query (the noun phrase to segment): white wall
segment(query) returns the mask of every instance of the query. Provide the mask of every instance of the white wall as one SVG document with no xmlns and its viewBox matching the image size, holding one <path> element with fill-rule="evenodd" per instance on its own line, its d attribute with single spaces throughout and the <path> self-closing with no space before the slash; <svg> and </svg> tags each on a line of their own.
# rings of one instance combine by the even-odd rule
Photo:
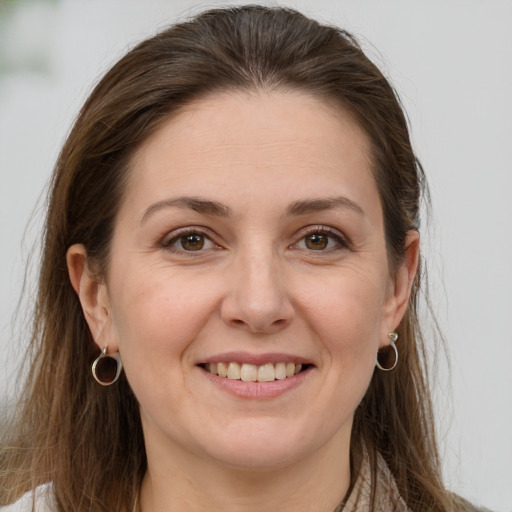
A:
<svg viewBox="0 0 512 512">
<path fill-rule="evenodd" d="M 452 401 L 444 369 L 439 373 L 438 414 L 443 432 L 446 477 L 453 489 L 497 512 L 512 512 L 512 337 L 510 323 L 512 312 L 512 199 L 511 138 L 512 134 L 512 2 L 493 0 L 396 1 L 300 0 L 287 3 L 321 19 L 339 24 L 362 36 L 365 47 L 396 84 L 410 117 L 415 145 L 429 175 L 434 202 L 434 225 L 424 247 L 430 257 L 435 305 L 448 342 L 452 364 Z M 33 216 L 34 222 L 22 245 L 23 232 L 73 116 L 100 75 L 133 43 L 173 20 L 217 3 L 176 0 L 141 2 L 105 0 L 46 1 L 0 4 L 0 343 L 1 362 L 15 375 L 13 361 L 20 338 L 12 335 L 11 320 L 21 288 L 24 265 L 39 225 L 40 211 Z M 13 393 L 0 371 L 0 396 Z"/>
</svg>

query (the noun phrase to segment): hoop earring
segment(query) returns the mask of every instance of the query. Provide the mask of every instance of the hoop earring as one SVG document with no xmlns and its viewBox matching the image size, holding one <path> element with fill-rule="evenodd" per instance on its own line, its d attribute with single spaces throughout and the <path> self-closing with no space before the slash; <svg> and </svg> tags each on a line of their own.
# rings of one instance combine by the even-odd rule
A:
<svg viewBox="0 0 512 512">
<path fill-rule="evenodd" d="M 388 336 L 390 340 L 390 345 L 385 349 L 379 351 L 377 355 L 376 365 L 380 370 L 385 371 L 391 371 L 397 366 L 399 357 L 397 348 L 395 343 L 398 338 L 398 334 L 395 332 L 389 332 Z M 393 349 L 394 353 L 394 361 L 391 365 L 390 360 L 390 353 L 389 346 Z M 383 355 L 382 360 L 382 365 L 379 361 L 379 354 Z"/>
<path fill-rule="evenodd" d="M 105 346 L 98 357 L 94 361 L 91 368 L 94 379 L 103 386 L 108 386 L 116 382 L 120 375 L 122 368 L 122 363 L 118 352 L 112 355 L 107 354 L 107 346 Z"/>
</svg>

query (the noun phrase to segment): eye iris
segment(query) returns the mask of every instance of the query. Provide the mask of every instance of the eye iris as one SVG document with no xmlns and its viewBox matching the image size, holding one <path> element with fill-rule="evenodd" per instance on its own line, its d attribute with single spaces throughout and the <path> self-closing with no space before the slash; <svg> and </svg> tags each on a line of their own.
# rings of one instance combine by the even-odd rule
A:
<svg viewBox="0 0 512 512">
<path fill-rule="evenodd" d="M 197 234 L 192 234 L 181 237 L 181 243 L 182 247 L 186 250 L 193 251 L 201 250 L 204 245 L 204 236 Z"/>
<path fill-rule="evenodd" d="M 306 237 L 305 242 L 308 249 L 315 250 L 321 250 L 326 248 L 328 244 L 328 236 L 321 234 L 311 234 Z"/>
</svg>

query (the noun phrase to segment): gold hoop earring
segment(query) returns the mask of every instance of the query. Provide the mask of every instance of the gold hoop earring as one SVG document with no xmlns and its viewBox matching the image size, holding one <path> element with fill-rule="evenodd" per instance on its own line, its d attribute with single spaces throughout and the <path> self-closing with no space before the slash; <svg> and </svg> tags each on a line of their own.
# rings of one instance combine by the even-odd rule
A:
<svg viewBox="0 0 512 512">
<path fill-rule="evenodd" d="M 388 336 L 390 340 L 390 345 L 383 349 L 379 350 L 377 356 L 376 365 L 380 370 L 385 371 L 391 371 L 397 366 L 399 357 L 397 348 L 395 343 L 398 338 L 398 334 L 395 332 L 390 332 Z M 390 357 L 390 353 L 394 353 L 394 360 L 391 364 Z M 389 350 L 390 346 L 394 351 Z M 379 361 L 379 356 L 381 357 Z"/>
<path fill-rule="evenodd" d="M 91 368 L 94 379 L 103 386 L 108 386 L 116 382 L 120 375 L 122 368 L 122 364 L 119 352 L 111 355 L 107 353 L 107 346 L 105 346 L 98 357 L 94 361 Z"/>
</svg>

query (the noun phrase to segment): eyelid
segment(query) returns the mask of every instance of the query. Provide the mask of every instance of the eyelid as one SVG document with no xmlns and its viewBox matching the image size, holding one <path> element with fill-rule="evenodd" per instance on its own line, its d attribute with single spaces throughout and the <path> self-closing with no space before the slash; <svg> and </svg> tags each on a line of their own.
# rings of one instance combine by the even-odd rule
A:
<svg viewBox="0 0 512 512">
<path fill-rule="evenodd" d="M 203 226 L 187 226 L 178 228 L 166 233 L 161 239 L 160 246 L 168 251 L 181 254 L 188 256 L 199 256 L 200 254 L 212 249 L 212 248 L 197 250 L 199 251 L 188 251 L 174 247 L 173 244 L 182 237 L 193 234 L 197 234 L 205 237 L 213 244 L 215 249 L 219 249 L 223 246 L 217 242 L 215 234 L 210 229 Z M 351 241 L 339 230 L 330 226 L 318 224 L 314 225 L 306 226 L 300 230 L 296 236 L 296 241 L 290 245 L 290 249 L 298 249 L 297 246 L 306 236 L 313 234 L 320 234 L 328 236 L 336 240 L 338 246 L 331 248 L 317 251 L 319 253 L 323 253 L 340 250 L 344 250 L 351 247 Z M 308 251 L 312 253 L 316 251 L 310 250 Z"/>
<path fill-rule="evenodd" d="M 339 230 L 330 226 L 324 225 L 310 225 L 312 226 L 307 226 L 300 230 L 297 236 L 297 242 L 292 244 L 291 248 L 295 248 L 306 236 L 314 234 L 320 234 L 330 236 L 331 238 L 335 238 L 339 245 L 339 247 L 332 248 L 324 250 L 318 250 L 317 253 L 322 253 L 350 248 L 351 246 L 350 240 Z M 311 250 L 310 252 L 316 252 Z"/>
<path fill-rule="evenodd" d="M 161 247 L 171 252 L 187 255 L 196 256 L 210 249 L 203 249 L 196 251 L 188 251 L 174 247 L 172 245 L 181 238 L 186 236 L 195 234 L 203 236 L 210 241 L 217 248 L 221 248 L 221 245 L 215 241 L 215 237 L 211 230 L 205 227 L 199 226 L 187 226 L 185 227 L 175 229 L 165 234 L 160 243 Z"/>
</svg>

